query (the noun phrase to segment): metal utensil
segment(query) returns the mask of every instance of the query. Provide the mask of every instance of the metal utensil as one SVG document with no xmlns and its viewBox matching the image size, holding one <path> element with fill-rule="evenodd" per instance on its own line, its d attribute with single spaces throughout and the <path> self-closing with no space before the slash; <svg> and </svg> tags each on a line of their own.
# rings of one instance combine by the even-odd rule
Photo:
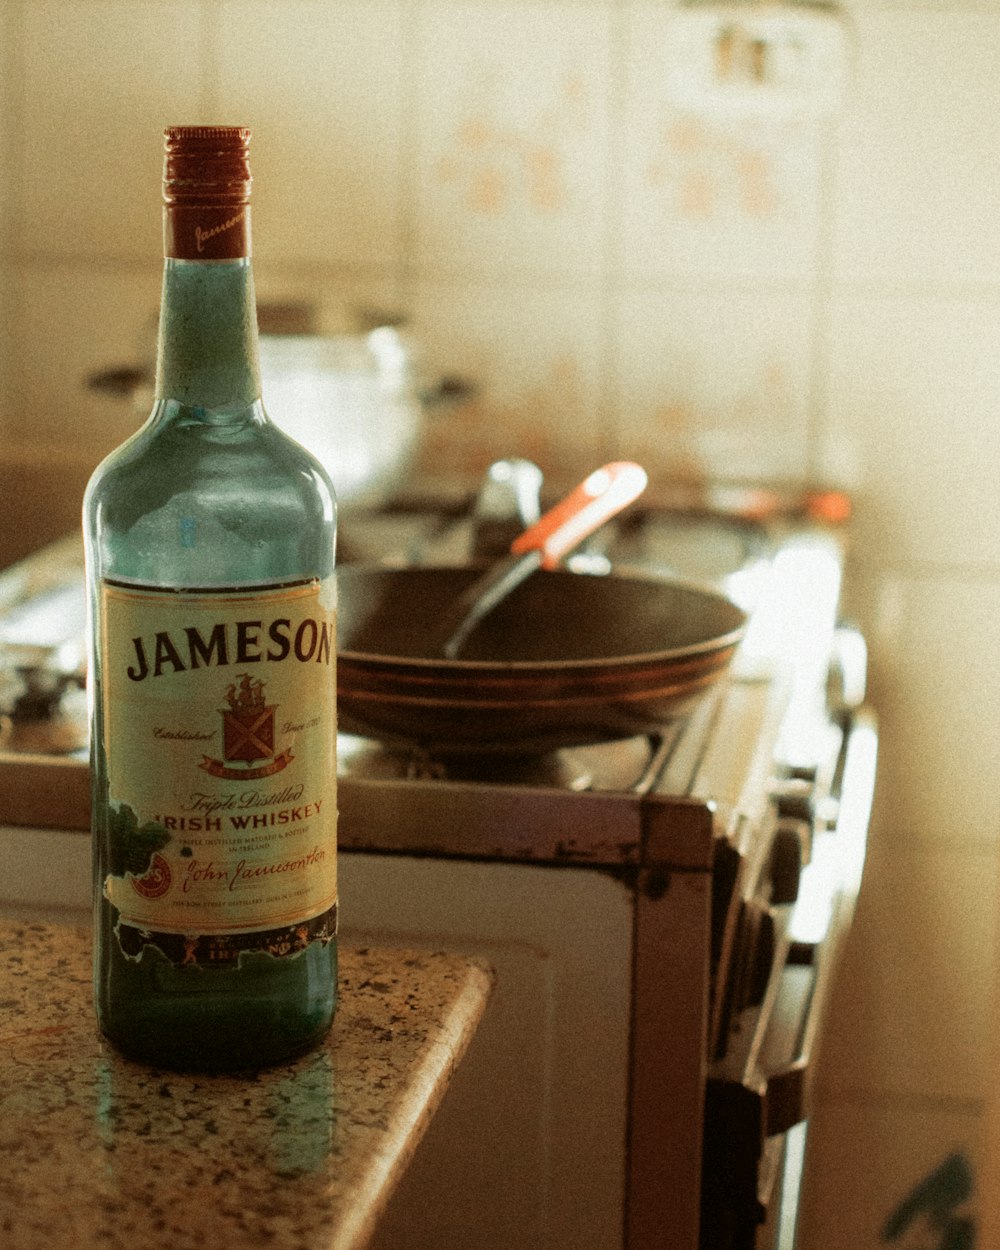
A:
<svg viewBox="0 0 1000 1250">
<path fill-rule="evenodd" d="M 563 558 L 601 525 L 636 499 L 645 488 L 648 479 L 644 468 L 632 462 L 611 462 L 593 472 L 567 496 L 515 539 L 507 556 L 491 568 L 464 591 L 442 622 L 442 653 L 449 659 L 457 658 L 469 635 L 486 616 L 536 569 L 556 569 Z"/>
<path fill-rule="evenodd" d="M 471 541 L 471 556 L 479 563 L 491 563 L 508 555 L 512 541 L 540 519 L 541 512 L 540 501 L 543 479 L 542 470 L 533 462 L 523 458 L 504 458 L 490 465 L 477 495 L 473 508 L 473 531 Z"/>
</svg>

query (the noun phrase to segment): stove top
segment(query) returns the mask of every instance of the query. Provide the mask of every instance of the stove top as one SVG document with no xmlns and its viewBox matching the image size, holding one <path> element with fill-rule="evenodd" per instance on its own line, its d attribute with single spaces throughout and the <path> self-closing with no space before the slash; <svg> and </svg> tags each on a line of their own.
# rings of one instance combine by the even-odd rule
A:
<svg viewBox="0 0 1000 1250">
<path fill-rule="evenodd" d="M 797 682 L 822 685 L 836 619 L 843 558 L 842 531 L 815 519 L 828 506 L 826 495 L 781 496 L 760 490 L 735 489 L 710 499 L 667 492 L 634 506 L 606 525 L 566 562 L 581 575 L 636 572 L 648 577 L 680 580 L 720 592 L 749 614 L 749 627 L 732 666 L 730 682 L 769 680 L 778 666 L 808 667 Z M 447 780 L 641 793 L 661 785 L 660 778 L 681 737 L 708 731 L 712 717 L 702 716 L 664 725 L 659 733 L 586 748 L 576 747 L 531 760 L 440 761 L 414 749 L 387 748 L 365 739 L 341 740 L 340 774 L 389 780 Z M 392 565 L 458 565 L 480 562 L 503 549 L 511 536 L 479 513 L 475 493 L 448 499 L 413 495 L 378 513 L 345 519 L 341 559 Z"/>
<path fill-rule="evenodd" d="M 724 594 L 749 613 L 749 624 L 728 676 L 684 718 L 663 725 L 656 733 L 524 760 L 439 761 L 416 749 L 390 748 L 370 740 L 341 735 L 337 749 L 342 808 L 357 815 L 358 838 L 377 818 L 363 815 L 371 805 L 405 811 L 437 791 L 441 804 L 470 815 L 471 795 L 480 806 L 479 824 L 492 827 L 499 797 L 587 799 L 597 814 L 608 799 L 727 803 L 737 804 L 749 770 L 770 769 L 775 755 L 808 756 L 826 749 L 808 740 L 825 732 L 827 718 L 816 713 L 822 700 L 836 622 L 842 560 L 842 529 L 827 523 L 827 495 L 784 495 L 755 488 L 697 493 L 662 488 L 598 531 L 567 563 L 582 575 L 629 571 L 701 584 Z M 24 785 L 29 770 L 59 768 L 65 791 L 57 813 L 64 824 L 71 804 L 71 827 L 86 828 L 86 741 L 82 636 L 83 615 L 82 550 L 78 537 L 70 536 L 0 574 L 0 818 L 12 823 L 25 819 L 23 792 L 34 792 L 28 823 L 38 823 L 38 784 Z M 474 490 L 411 494 L 376 512 L 346 511 L 340 527 L 340 561 L 398 565 L 457 565 L 487 561 L 522 526 L 519 520 L 483 516 Z M 433 824 L 444 819 L 436 809 L 426 818 Z"/>
</svg>

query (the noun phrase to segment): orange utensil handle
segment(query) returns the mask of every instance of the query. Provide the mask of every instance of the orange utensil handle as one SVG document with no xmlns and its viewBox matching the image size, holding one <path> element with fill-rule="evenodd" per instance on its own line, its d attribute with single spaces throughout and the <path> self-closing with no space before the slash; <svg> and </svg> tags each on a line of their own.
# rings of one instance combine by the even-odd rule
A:
<svg viewBox="0 0 1000 1250">
<path fill-rule="evenodd" d="M 593 472 L 563 500 L 548 511 L 512 543 L 511 553 L 523 554 L 536 549 L 542 553 L 541 566 L 550 569 L 555 568 L 562 558 L 598 527 L 637 498 L 645 488 L 648 480 L 645 470 L 635 462 L 612 462 Z"/>
</svg>

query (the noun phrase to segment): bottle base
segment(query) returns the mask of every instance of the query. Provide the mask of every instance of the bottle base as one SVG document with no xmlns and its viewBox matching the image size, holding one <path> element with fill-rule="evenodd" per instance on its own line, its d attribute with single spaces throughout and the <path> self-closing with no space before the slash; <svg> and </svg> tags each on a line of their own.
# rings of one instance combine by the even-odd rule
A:
<svg viewBox="0 0 1000 1250">
<path fill-rule="evenodd" d="M 331 1029 L 337 1000 L 337 951 L 335 939 L 327 945 L 313 944 L 300 954 L 285 959 L 262 955 L 252 956 L 233 969 L 178 968 L 170 963 L 154 947 L 146 947 L 137 961 L 121 958 L 113 943 L 104 944 L 94 980 L 99 1031 L 114 1049 L 130 1059 L 165 1070 L 195 1072 L 250 1072 L 290 1061 L 320 1045 Z"/>
<path fill-rule="evenodd" d="M 291 1062 L 319 1048 L 330 1033 L 332 1020 L 322 1027 L 292 1043 L 286 1042 L 277 1047 L 272 1039 L 256 1039 L 244 1036 L 237 1043 L 231 1039 L 221 1046 L 216 1038 L 207 1046 L 204 1036 L 194 1033 L 185 1035 L 175 1029 L 167 1036 L 154 1034 L 149 1028 L 135 1028 L 117 1033 L 101 1027 L 100 1032 L 103 1039 L 117 1054 L 127 1059 L 156 1069 L 180 1073 L 215 1075 L 236 1075 L 249 1074 Z"/>
</svg>

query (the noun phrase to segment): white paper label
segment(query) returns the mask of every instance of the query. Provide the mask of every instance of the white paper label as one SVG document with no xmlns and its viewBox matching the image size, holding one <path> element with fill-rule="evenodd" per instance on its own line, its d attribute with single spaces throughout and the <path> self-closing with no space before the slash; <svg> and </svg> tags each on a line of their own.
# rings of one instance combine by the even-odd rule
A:
<svg viewBox="0 0 1000 1250">
<path fill-rule="evenodd" d="M 216 938 L 209 959 L 230 958 L 227 937 L 273 934 L 279 955 L 329 931 L 307 922 L 335 915 L 337 896 L 336 842 L 335 583 L 331 579 L 278 587 L 204 592 L 170 592 L 105 582 L 102 587 L 103 692 L 114 867 L 104 880 L 104 892 L 128 927 L 157 934 Z M 233 951 L 255 945 L 238 939 L 230 944 Z"/>
</svg>

